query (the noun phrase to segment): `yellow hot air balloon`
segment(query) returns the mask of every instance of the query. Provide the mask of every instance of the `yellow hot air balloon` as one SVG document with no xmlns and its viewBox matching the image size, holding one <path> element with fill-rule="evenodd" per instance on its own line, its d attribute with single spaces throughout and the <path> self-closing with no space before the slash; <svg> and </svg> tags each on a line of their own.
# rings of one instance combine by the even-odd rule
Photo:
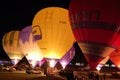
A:
<svg viewBox="0 0 120 80">
<path fill-rule="evenodd" d="M 32 29 L 33 35 L 37 42 L 44 56 L 44 57 L 49 58 L 55 58 L 59 59 L 63 57 L 62 56 L 72 47 L 74 41 L 74 37 L 72 33 L 72 31 L 70 25 L 68 14 L 68 10 L 60 7 L 48 7 L 46 8 L 45 8 L 39 11 L 38 12 L 34 17 L 32 24 Z"/>
<path fill-rule="evenodd" d="M 25 56 L 24 55 L 21 50 L 18 42 L 19 33 L 21 32 L 18 31 L 12 31 L 5 33 L 5 34 L 2 39 L 2 42 L 3 48 L 7 54 L 10 58 L 10 59 L 14 61 L 15 64 L 21 59 Z"/>
</svg>

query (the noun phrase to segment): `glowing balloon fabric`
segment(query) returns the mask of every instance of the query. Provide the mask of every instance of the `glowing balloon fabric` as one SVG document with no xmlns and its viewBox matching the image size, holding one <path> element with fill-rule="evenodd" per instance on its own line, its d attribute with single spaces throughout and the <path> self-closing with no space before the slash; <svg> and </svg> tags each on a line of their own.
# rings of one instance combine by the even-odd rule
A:
<svg viewBox="0 0 120 80">
<path fill-rule="evenodd" d="M 105 57 L 102 61 L 101 60 L 99 64 L 103 64 L 101 65 L 107 64 L 105 63 L 109 60 L 109 56 Z"/>
<path fill-rule="evenodd" d="M 94 69 L 101 60 L 115 50 L 115 47 L 120 45 L 120 26 L 120 14 L 119 5 L 120 1 L 118 0 L 83 0 L 71 0 L 71 2 L 69 8 L 69 14 L 72 28 L 73 32 L 74 35 L 88 62 L 91 68 Z"/>
<path fill-rule="evenodd" d="M 9 31 L 11 32 L 7 32 L 3 37 L 2 42 L 3 48 L 7 54 L 10 58 L 11 60 L 15 60 L 15 64 L 21 59 L 25 56 L 24 55 L 20 48 L 18 40 L 19 36 L 19 33 L 21 32 L 17 31 Z M 16 63 L 16 61 L 17 61 L 17 62 Z"/>
<path fill-rule="evenodd" d="M 59 61 L 63 68 L 65 68 L 73 58 L 75 55 L 75 48 L 73 46 L 60 60 Z"/>
<path fill-rule="evenodd" d="M 109 59 L 109 56 L 105 57 L 102 61 L 100 61 L 96 68 L 97 70 L 101 70 L 102 67 L 106 64 Z"/>
<path fill-rule="evenodd" d="M 117 49 L 112 53 L 109 55 L 110 59 L 118 68 L 120 71 L 120 48 L 118 49 Z"/>
<path fill-rule="evenodd" d="M 47 7 L 49 8 L 45 8 L 39 11 L 35 16 L 33 20 L 32 27 L 32 31 L 35 38 L 39 46 L 42 51 L 42 54 L 43 52 L 45 58 L 54 58 L 58 59 L 62 58 L 63 55 L 70 49 L 73 44 L 74 40 L 74 36 L 73 36 L 69 21 L 68 14 L 68 10 L 63 8 L 57 7 Z"/>
<path fill-rule="evenodd" d="M 40 61 L 43 57 L 40 49 L 39 48 L 39 47 L 35 41 L 32 34 L 32 26 L 27 26 L 20 31 L 19 39 L 19 43 L 22 50 L 25 55 L 30 62 L 31 62 L 31 60 L 35 62 L 36 61 Z"/>
</svg>

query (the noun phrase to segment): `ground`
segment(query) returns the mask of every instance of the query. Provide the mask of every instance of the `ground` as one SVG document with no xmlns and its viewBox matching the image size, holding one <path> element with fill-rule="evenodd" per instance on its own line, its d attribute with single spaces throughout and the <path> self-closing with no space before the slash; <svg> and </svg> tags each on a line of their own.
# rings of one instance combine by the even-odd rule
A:
<svg viewBox="0 0 120 80">
<path fill-rule="evenodd" d="M 0 72 L 0 80 L 65 80 L 61 78 L 56 76 L 47 76 L 39 74 L 26 74 L 25 72 L 21 71 L 18 71 L 14 72 Z"/>
<path fill-rule="evenodd" d="M 42 74 L 26 74 L 25 71 L 17 71 L 11 72 L 7 72 L 3 71 L 5 72 L 1 71 L 0 72 L 0 80 L 65 80 L 67 79 L 59 76 L 46 76 Z M 120 80 L 120 75 L 111 75 L 107 73 L 106 72 L 107 76 L 106 74 L 106 79 L 105 80 Z M 88 80 L 94 80 L 92 79 L 87 79 Z M 103 78 L 99 80 L 104 80 Z M 101 74 L 100 76 L 102 76 Z M 85 79 L 85 80 L 86 80 L 86 79 Z"/>
</svg>

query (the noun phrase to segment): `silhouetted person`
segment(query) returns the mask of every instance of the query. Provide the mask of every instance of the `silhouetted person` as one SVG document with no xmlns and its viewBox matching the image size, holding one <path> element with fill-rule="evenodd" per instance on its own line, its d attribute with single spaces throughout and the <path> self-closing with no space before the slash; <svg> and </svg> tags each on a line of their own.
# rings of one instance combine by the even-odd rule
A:
<svg viewBox="0 0 120 80">
<path fill-rule="evenodd" d="M 99 76 L 100 75 L 96 74 L 96 80 L 99 80 Z"/>
<path fill-rule="evenodd" d="M 46 63 L 44 65 L 44 74 L 47 75 L 47 69 L 49 66 L 49 62 L 47 60 Z"/>
<path fill-rule="evenodd" d="M 27 74 L 31 74 L 31 69 L 27 64 L 26 66 L 26 72 Z"/>
</svg>

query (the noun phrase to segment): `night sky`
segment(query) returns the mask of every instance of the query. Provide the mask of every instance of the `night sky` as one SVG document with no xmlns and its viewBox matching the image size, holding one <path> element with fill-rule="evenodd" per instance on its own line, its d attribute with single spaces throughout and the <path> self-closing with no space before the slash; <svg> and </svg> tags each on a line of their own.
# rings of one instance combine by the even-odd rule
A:
<svg viewBox="0 0 120 80">
<path fill-rule="evenodd" d="M 1 40 L 0 45 L 0 58 L 2 59 L 6 58 L 5 55 L 5 53 L 2 47 L 2 38 L 6 32 L 8 32 L 14 30 L 20 30 L 26 26 L 31 25 L 32 23 L 33 18 L 38 11 L 46 7 L 62 7 L 68 9 L 69 4 L 70 0 L 13 0 L 15 1 L 9 0 L 4 0 L 0 2 L 0 42 Z"/>
</svg>

